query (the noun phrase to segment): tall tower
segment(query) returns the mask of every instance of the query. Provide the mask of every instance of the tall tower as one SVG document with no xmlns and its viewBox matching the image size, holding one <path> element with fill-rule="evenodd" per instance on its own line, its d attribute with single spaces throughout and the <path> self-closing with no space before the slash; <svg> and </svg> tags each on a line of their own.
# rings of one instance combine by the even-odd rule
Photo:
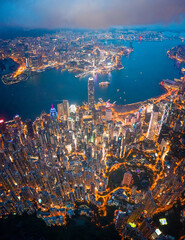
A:
<svg viewBox="0 0 185 240">
<path fill-rule="evenodd" d="M 91 77 L 89 77 L 88 82 L 88 101 L 89 109 L 89 113 L 92 113 L 92 111 L 94 107 L 94 79 Z"/>
<path fill-rule="evenodd" d="M 132 180 L 132 174 L 130 172 L 126 172 L 124 175 L 122 182 L 122 186 L 123 185 L 127 184 L 125 185 L 129 186 Z"/>
<path fill-rule="evenodd" d="M 57 120 L 57 112 L 55 108 L 54 108 L 52 104 L 52 108 L 50 110 L 50 116 L 51 116 L 53 120 Z"/>
<path fill-rule="evenodd" d="M 106 119 L 107 121 L 111 121 L 112 119 L 112 110 L 110 109 L 106 109 Z"/>
<path fill-rule="evenodd" d="M 26 58 L 26 68 L 29 68 L 29 58 Z"/>
<path fill-rule="evenodd" d="M 69 104 L 68 100 L 63 100 L 63 105 L 64 115 L 67 120 L 69 116 Z"/>
<path fill-rule="evenodd" d="M 63 116 L 65 120 L 67 120 L 69 116 L 69 104 L 68 100 L 63 100 L 63 102 L 57 105 L 58 116 L 61 117 Z"/>
<path fill-rule="evenodd" d="M 26 68 L 29 68 L 30 64 L 28 51 L 26 51 L 25 54 Z"/>
</svg>

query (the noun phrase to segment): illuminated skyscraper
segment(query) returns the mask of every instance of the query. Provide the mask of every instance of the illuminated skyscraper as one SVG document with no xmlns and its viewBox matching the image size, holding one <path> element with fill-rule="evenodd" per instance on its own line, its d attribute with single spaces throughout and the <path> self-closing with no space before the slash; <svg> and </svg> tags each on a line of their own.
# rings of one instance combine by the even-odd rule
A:
<svg viewBox="0 0 185 240">
<path fill-rule="evenodd" d="M 52 104 L 52 108 L 50 110 L 50 115 L 53 119 L 54 120 L 58 119 L 57 118 L 57 112 L 55 108 L 54 108 Z"/>
<path fill-rule="evenodd" d="M 130 172 L 126 172 L 124 175 L 122 183 L 122 185 L 128 185 L 129 186 L 132 180 L 132 174 Z"/>
<path fill-rule="evenodd" d="M 92 113 L 92 111 L 94 107 L 94 79 L 91 77 L 89 77 L 88 82 L 88 99 L 89 109 L 89 113 Z"/>
<path fill-rule="evenodd" d="M 111 109 L 107 109 L 106 112 L 106 119 L 107 121 L 111 121 L 112 119 L 112 110 Z"/>
<path fill-rule="evenodd" d="M 29 119 L 25 121 L 27 128 L 28 136 L 32 138 L 34 138 L 34 133 L 32 125 L 32 123 L 31 119 Z"/>
<path fill-rule="evenodd" d="M 70 114 L 69 113 L 69 104 L 68 100 L 63 100 L 63 102 L 57 105 L 57 109 L 59 118 L 62 117 L 64 117 L 65 120 L 67 120 Z"/>
<path fill-rule="evenodd" d="M 30 63 L 28 51 L 26 51 L 25 54 L 26 68 L 29 68 L 30 66 L 29 67 Z"/>
<path fill-rule="evenodd" d="M 65 118 L 68 119 L 69 115 L 69 104 L 68 100 L 63 100 L 63 109 Z"/>
<path fill-rule="evenodd" d="M 29 58 L 26 58 L 26 68 L 29 68 Z"/>
<path fill-rule="evenodd" d="M 63 103 L 59 103 L 61 104 L 57 104 L 57 111 L 59 118 L 62 117 L 64 112 L 63 107 Z"/>
</svg>

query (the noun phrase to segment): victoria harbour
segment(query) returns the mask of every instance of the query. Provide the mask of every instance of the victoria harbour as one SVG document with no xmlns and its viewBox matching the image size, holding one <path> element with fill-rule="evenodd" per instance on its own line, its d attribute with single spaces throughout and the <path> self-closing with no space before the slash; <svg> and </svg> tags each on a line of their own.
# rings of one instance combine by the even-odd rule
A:
<svg viewBox="0 0 185 240">
<path fill-rule="evenodd" d="M 116 104 L 128 104 L 146 100 L 152 97 L 158 96 L 164 93 L 164 89 L 158 83 L 164 79 L 169 79 L 180 78 L 180 71 L 179 67 L 174 60 L 171 60 L 166 54 L 168 50 L 180 44 L 181 40 L 165 40 L 163 41 L 143 41 L 133 42 L 134 51 L 128 56 L 122 56 L 122 64 L 124 68 L 120 70 L 113 70 L 110 75 L 104 74 L 105 75 L 98 74 L 95 78 L 95 99 L 97 102 L 100 97 L 105 101 L 116 102 Z M 0 116 L 6 119 L 12 118 L 14 115 L 19 114 L 23 119 L 30 118 L 34 119 L 43 111 L 47 112 L 52 104 L 56 105 L 63 99 L 68 99 L 71 104 L 82 104 L 82 102 L 87 102 L 87 84 L 88 76 L 83 78 L 76 78 L 74 73 L 66 71 L 62 72 L 58 69 L 53 69 L 40 73 L 38 73 L 26 81 L 11 85 L 4 85 L 1 80 L 0 85 L 0 97 L 1 107 Z M 99 88 L 99 81 L 106 81 L 109 80 L 111 84 L 107 87 Z M 119 41 L 119 44 L 125 46 L 129 46 L 130 42 L 128 41 Z M 104 44 L 110 44 L 111 42 L 106 43 Z"/>
<path fill-rule="evenodd" d="M 185 59 L 185 1 L 179 0 L 93 0 L 53 0 L 9 0 L 1 2 L 0 15 L 0 240 L 56 240 L 185 240 Z"/>
</svg>

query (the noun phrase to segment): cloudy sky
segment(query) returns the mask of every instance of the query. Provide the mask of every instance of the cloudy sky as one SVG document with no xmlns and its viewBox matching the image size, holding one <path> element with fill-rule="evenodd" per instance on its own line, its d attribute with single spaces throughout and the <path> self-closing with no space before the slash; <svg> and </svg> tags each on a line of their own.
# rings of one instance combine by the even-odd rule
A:
<svg viewBox="0 0 185 240">
<path fill-rule="evenodd" d="M 34 28 L 56 28 L 65 27 L 88 28 L 105 28 L 118 25 L 140 25 L 161 24 L 168 27 L 171 24 L 179 25 L 185 28 L 185 0 L 0 0 L 0 27 L 4 26 Z"/>
</svg>

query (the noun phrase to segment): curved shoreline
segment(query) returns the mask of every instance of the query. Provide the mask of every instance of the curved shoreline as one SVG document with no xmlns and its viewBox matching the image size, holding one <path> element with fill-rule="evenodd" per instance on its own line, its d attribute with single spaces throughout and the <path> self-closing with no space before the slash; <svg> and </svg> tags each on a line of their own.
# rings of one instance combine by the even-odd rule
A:
<svg viewBox="0 0 185 240">
<path fill-rule="evenodd" d="M 162 86 L 164 90 L 161 90 L 159 96 L 157 93 L 157 96 L 147 98 L 143 100 L 137 102 L 133 101 L 132 103 L 124 104 L 125 103 L 117 104 L 111 104 L 115 109 L 116 111 L 122 115 L 123 115 L 129 112 L 129 111 L 131 112 L 140 108 L 141 108 L 142 105 L 147 105 L 149 103 L 153 103 L 158 102 L 163 99 L 163 100 L 170 95 L 172 91 L 167 87 L 166 86 Z M 32 119 L 36 118 L 33 116 L 38 116 L 40 112 L 43 112 L 40 110 L 39 111 L 36 115 L 34 114 L 33 113 L 31 117 Z M 43 69 L 45 73 L 45 71 L 50 69 L 48 66 L 48 69 Z M 39 109 L 45 109 L 47 109 L 42 107 Z M 66 68 L 64 71 L 68 71 Z M 37 73 L 36 71 L 33 73 Z M 79 107 L 81 104 L 80 102 Z M 70 102 L 70 97 L 69 100 Z M 159 82 L 158 84 L 160 84 Z M 55 67 L 56 69 L 56 66 Z M 60 69 L 59 70 L 60 72 Z M 156 84 L 157 86 L 157 83 Z"/>
<path fill-rule="evenodd" d="M 177 46 L 167 51 L 167 54 L 170 59 L 173 59 L 181 63 L 183 63 L 181 62 L 185 63 L 185 58 L 182 58 L 177 55 L 180 50 L 180 48 L 184 48 L 183 50 L 185 51 L 185 48 L 184 47 L 185 45 L 178 45 Z M 173 55 L 172 52 L 172 51 L 174 51 Z M 185 57 L 185 53 L 184 51 L 184 55 Z"/>
<path fill-rule="evenodd" d="M 165 98 L 171 94 L 171 90 L 170 92 L 166 87 L 163 87 L 165 91 L 166 92 L 156 97 L 152 97 L 148 99 L 141 101 L 137 102 L 124 105 L 119 104 L 121 105 L 114 104 L 113 106 L 116 112 L 123 114 L 132 111 L 139 109 L 141 106 L 147 104 L 151 101 L 151 102 L 158 101 L 159 99 L 163 100 L 160 98 Z M 175 89 L 174 91 L 176 91 Z M 121 108 L 123 109 L 120 109 Z"/>
</svg>

